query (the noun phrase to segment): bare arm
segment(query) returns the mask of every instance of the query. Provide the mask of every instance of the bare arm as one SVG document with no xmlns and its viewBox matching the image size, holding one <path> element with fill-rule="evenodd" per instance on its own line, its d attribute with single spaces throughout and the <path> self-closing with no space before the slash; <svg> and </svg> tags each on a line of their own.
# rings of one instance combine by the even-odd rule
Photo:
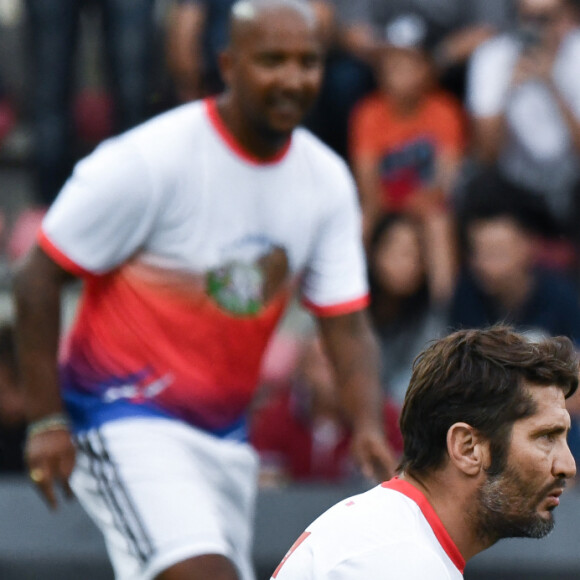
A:
<svg viewBox="0 0 580 580">
<path fill-rule="evenodd" d="M 205 23 L 205 12 L 202 6 L 196 3 L 186 3 L 182 4 L 174 4 L 170 9 L 168 18 L 166 48 L 168 67 L 174 81 L 178 98 L 182 101 L 193 100 L 202 96 L 202 36 Z"/>
<path fill-rule="evenodd" d="M 60 297 L 64 284 L 70 279 L 70 275 L 56 264 L 39 248 L 35 247 L 15 274 L 14 289 L 16 304 L 16 331 L 20 376 L 23 385 L 27 418 L 32 423 L 63 411 L 58 382 L 57 359 L 61 314 Z M 39 479 L 35 481 L 51 506 L 57 506 L 53 486 L 58 481 L 69 494 L 68 480 L 74 465 L 74 449 L 69 431 L 63 427 L 44 431 L 28 438 L 25 453 L 30 471 L 39 474 Z"/>
<path fill-rule="evenodd" d="M 373 158 L 353 158 L 352 167 L 357 184 L 362 212 L 363 226 L 363 236 L 364 242 L 368 245 L 378 217 L 384 213 L 385 209 L 381 204 L 381 199 L 382 195 L 379 184 L 380 180 L 377 163 Z"/>
<path fill-rule="evenodd" d="M 451 33 L 442 41 L 438 45 L 435 50 L 435 56 L 437 65 L 441 68 L 445 68 L 466 62 L 470 57 L 477 47 L 490 38 L 495 34 L 495 30 L 490 26 L 486 24 L 479 24 L 462 28 Z"/>
<path fill-rule="evenodd" d="M 365 476 L 383 480 L 392 476 L 396 467 L 396 460 L 386 441 L 381 415 L 382 407 L 381 393 L 378 374 L 379 362 L 377 345 L 365 311 L 360 311 L 344 315 L 318 318 L 319 329 L 329 357 L 335 370 L 337 382 L 340 388 L 342 406 L 352 429 L 352 452 L 359 463 Z"/>
</svg>

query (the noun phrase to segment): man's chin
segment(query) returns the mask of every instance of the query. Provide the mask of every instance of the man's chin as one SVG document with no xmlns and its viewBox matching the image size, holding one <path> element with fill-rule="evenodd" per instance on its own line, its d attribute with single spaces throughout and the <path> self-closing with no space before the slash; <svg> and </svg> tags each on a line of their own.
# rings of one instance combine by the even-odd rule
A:
<svg viewBox="0 0 580 580">
<path fill-rule="evenodd" d="M 270 121 L 269 126 L 270 129 L 273 134 L 277 135 L 281 138 L 287 139 L 292 133 L 295 128 L 301 124 L 303 120 L 303 116 L 291 116 L 286 117 L 278 117 Z"/>
</svg>

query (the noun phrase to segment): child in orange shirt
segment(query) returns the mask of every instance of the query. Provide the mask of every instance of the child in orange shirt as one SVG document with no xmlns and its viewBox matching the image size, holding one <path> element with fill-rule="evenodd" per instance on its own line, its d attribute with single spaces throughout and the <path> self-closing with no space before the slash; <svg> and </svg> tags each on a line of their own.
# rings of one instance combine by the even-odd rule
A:
<svg viewBox="0 0 580 580">
<path fill-rule="evenodd" d="M 352 166 L 359 185 L 366 240 L 380 218 L 391 211 L 410 212 L 423 220 L 442 210 L 458 173 L 464 149 L 464 116 L 460 104 L 436 87 L 433 64 L 427 50 L 427 28 L 423 20 L 415 15 L 406 15 L 397 18 L 386 26 L 385 44 L 378 61 L 379 91 L 363 100 L 354 111 L 350 121 L 350 151 Z"/>
</svg>

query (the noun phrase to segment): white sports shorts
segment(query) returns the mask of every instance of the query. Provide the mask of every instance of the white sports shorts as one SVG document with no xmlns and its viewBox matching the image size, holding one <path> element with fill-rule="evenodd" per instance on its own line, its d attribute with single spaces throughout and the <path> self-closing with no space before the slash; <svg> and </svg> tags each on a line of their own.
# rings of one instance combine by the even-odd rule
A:
<svg viewBox="0 0 580 580">
<path fill-rule="evenodd" d="M 71 480 L 74 492 L 85 509 L 102 531 L 117 580 L 149 580 L 178 562 L 200 555 L 218 554 L 228 557 L 237 568 L 241 580 L 254 580 L 251 554 L 258 462 L 257 455 L 248 444 L 219 439 L 180 422 L 159 418 L 130 418 L 110 422 L 101 427 L 79 435 L 77 461 Z"/>
</svg>

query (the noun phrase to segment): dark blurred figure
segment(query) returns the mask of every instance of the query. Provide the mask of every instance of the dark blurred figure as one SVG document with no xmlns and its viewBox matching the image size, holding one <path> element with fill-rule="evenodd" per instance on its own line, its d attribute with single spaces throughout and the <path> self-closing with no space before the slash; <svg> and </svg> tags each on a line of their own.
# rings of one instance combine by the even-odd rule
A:
<svg viewBox="0 0 580 580">
<path fill-rule="evenodd" d="M 576 2 L 569 0 L 518 0 L 519 22 L 518 28 L 483 45 L 474 55 L 471 63 L 467 98 L 474 129 L 474 152 L 477 159 L 487 165 L 497 164 L 502 174 L 528 191 L 530 196 L 540 200 L 544 207 L 544 215 L 558 225 L 558 233 L 578 239 L 580 160 L 580 76 L 578 70 L 580 59 L 580 31 L 578 27 Z"/>
<path fill-rule="evenodd" d="M 392 214 L 382 219 L 375 229 L 369 251 L 369 266 L 371 297 L 370 313 L 375 330 L 378 335 L 381 352 L 382 386 L 395 403 L 401 406 L 411 377 L 413 360 L 429 341 L 442 336 L 446 331 L 447 310 L 455 282 L 455 264 L 453 258 L 439 247 L 430 242 L 428 233 L 420 222 L 410 216 L 401 214 Z"/>
<path fill-rule="evenodd" d="M 339 394 L 330 363 L 323 349 L 321 341 L 316 337 L 309 337 L 303 340 L 297 363 L 285 386 L 269 392 L 270 396 L 261 407 L 256 408 L 251 420 L 250 441 L 260 454 L 260 485 L 264 487 L 276 487 L 289 483 L 343 483 L 361 478 L 349 453 L 350 437 L 347 422 L 341 411 Z M 398 455 L 402 450 L 402 441 L 398 425 L 398 408 L 385 400 L 383 410 L 384 425 L 392 448 Z"/>
<path fill-rule="evenodd" d="M 23 452 L 26 425 L 24 411 L 23 396 L 18 385 L 13 332 L 12 325 L 3 322 L 0 326 L 0 473 L 24 471 Z"/>
<path fill-rule="evenodd" d="M 453 329 L 462 328 L 482 328 L 499 322 L 511 324 L 521 332 L 526 332 L 532 335 L 567 336 L 580 347 L 580 306 L 577 292 L 571 281 L 558 272 L 537 265 L 537 238 L 534 225 L 535 212 L 514 202 L 514 198 L 499 180 L 493 188 L 489 190 L 486 198 L 480 198 L 467 209 L 461 218 L 467 248 L 466 265 L 456 288 L 450 314 L 450 325 Z"/>
<path fill-rule="evenodd" d="M 219 53 L 225 48 L 228 38 L 228 17 L 235 0 L 172 0 L 169 11 L 166 35 L 166 44 L 167 60 L 177 101 L 182 102 L 193 100 L 219 92 L 224 88 L 219 70 L 218 61 Z"/>
<path fill-rule="evenodd" d="M 75 138 L 73 118 L 73 99 L 75 92 L 75 69 L 81 11 L 88 6 L 96 5 L 100 8 L 105 50 L 105 60 L 113 106 L 113 124 L 115 132 L 121 132 L 144 120 L 147 116 L 152 58 L 154 22 L 153 18 L 154 0 L 26 0 L 30 36 L 28 42 L 31 60 L 32 117 L 35 144 L 33 160 L 36 200 L 41 206 L 48 206 L 54 199 L 70 173 L 75 159 Z"/>
</svg>

